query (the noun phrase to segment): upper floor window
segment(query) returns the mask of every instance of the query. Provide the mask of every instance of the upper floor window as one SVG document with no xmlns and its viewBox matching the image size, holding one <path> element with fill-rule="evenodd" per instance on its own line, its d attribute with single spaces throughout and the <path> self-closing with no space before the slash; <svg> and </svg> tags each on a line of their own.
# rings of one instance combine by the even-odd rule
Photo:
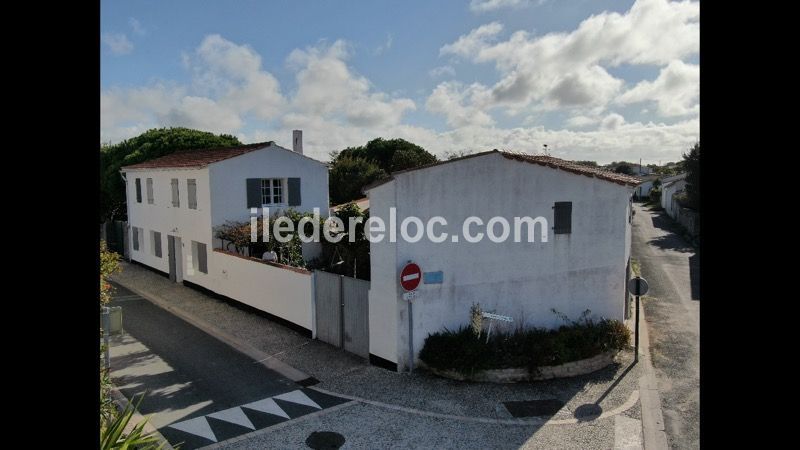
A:
<svg viewBox="0 0 800 450">
<path fill-rule="evenodd" d="M 153 178 L 148 178 L 146 179 L 146 183 L 147 203 L 150 204 L 154 204 Z"/>
<path fill-rule="evenodd" d="M 135 189 L 136 199 L 137 203 L 142 203 L 142 196 L 141 179 L 136 177 L 135 182 Z"/>
<path fill-rule="evenodd" d="M 187 193 L 188 201 L 187 199 L 189 209 L 197 209 L 197 198 L 196 179 L 187 179 Z"/>
<path fill-rule="evenodd" d="M 178 179 L 174 177 L 171 181 L 172 203 L 173 207 L 179 207 L 180 205 L 179 196 L 179 192 Z"/>
<path fill-rule="evenodd" d="M 278 204 L 284 203 L 283 190 L 283 179 L 273 178 L 271 179 L 261 179 L 261 189 L 262 203 L 263 205 Z"/>
<path fill-rule="evenodd" d="M 301 178 L 289 177 L 291 178 L 250 178 L 246 179 L 246 200 L 248 208 L 255 208 L 276 205 L 299 206 L 302 204 L 301 189 Z"/>
</svg>

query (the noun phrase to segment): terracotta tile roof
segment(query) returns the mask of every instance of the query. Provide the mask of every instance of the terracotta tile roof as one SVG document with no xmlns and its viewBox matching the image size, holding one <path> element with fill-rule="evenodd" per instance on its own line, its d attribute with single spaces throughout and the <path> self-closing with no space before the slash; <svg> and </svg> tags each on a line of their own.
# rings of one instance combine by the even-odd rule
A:
<svg viewBox="0 0 800 450">
<path fill-rule="evenodd" d="M 504 157 L 515 160 L 532 163 L 562 170 L 582 175 L 613 182 L 617 184 L 635 186 L 643 183 L 640 178 L 594 167 L 583 165 L 573 162 L 549 156 L 507 152 L 500 152 Z"/>
<path fill-rule="evenodd" d="M 482 156 L 493 153 L 498 153 L 506 158 L 518 161 L 536 164 L 590 177 L 592 177 L 622 185 L 636 186 L 642 183 L 641 179 L 637 177 L 617 173 L 595 167 L 587 166 L 573 162 L 549 156 L 510 152 L 495 150 L 472 154 L 449 160 L 425 165 L 392 173 L 389 178 L 377 181 L 366 186 L 361 190 L 364 192 L 390 181 L 398 174 L 451 163 L 461 160 Z"/>
<path fill-rule="evenodd" d="M 347 204 L 354 203 L 363 211 L 369 210 L 369 198 L 365 197 L 360 199 L 354 200 L 330 207 L 332 211 L 337 211 Z"/>
<path fill-rule="evenodd" d="M 274 143 L 270 141 L 239 146 L 207 149 L 183 150 L 161 157 L 131 165 L 123 166 L 122 169 L 142 169 L 165 168 L 195 168 L 204 167 L 210 164 L 231 158 L 263 148 Z"/>
</svg>

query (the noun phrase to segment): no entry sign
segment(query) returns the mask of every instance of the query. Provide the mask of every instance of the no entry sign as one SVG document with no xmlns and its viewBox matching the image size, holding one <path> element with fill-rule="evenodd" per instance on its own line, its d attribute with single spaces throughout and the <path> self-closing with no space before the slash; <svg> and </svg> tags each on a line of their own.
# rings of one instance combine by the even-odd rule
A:
<svg viewBox="0 0 800 450">
<path fill-rule="evenodd" d="M 422 278 L 422 273 L 420 268 L 417 264 L 413 263 L 409 263 L 404 266 L 401 272 L 400 276 L 400 280 L 401 286 L 405 291 L 412 291 L 416 289 L 420 283 Z"/>
</svg>

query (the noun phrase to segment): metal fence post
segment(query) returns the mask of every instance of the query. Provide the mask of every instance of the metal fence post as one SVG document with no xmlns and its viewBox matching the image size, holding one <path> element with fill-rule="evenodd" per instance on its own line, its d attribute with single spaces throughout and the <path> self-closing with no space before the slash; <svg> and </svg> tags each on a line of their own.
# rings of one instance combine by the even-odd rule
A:
<svg viewBox="0 0 800 450">
<path fill-rule="evenodd" d="M 109 347 L 110 325 L 110 311 L 109 307 L 102 307 L 102 317 L 104 341 L 105 345 L 104 352 L 104 357 L 105 367 L 107 370 L 110 369 L 110 356 Z"/>
</svg>

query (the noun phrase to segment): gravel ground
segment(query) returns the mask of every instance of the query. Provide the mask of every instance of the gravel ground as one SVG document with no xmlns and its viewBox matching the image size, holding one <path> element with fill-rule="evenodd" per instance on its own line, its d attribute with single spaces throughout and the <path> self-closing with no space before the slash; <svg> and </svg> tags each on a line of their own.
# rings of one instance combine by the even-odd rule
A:
<svg viewBox="0 0 800 450">
<path fill-rule="evenodd" d="M 226 445 L 225 449 L 248 450 L 271 448 L 307 448 L 305 441 L 314 431 L 326 431 L 339 433 L 346 439 L 342 449 L 369 448 L 421 448 L 454 449 L 468 448 L 501 449 L 609 449 L 615 446 L 614 417 L 568 426 L 530 426 L 482 424 L 478 426 L 457 421 L 419 416 L 402 412 L 391 411 L 365 404 L 356 403 L 337 411 L 292 423 L 287 426 L 254 436 L 242 441 Z"/>
</svg>

